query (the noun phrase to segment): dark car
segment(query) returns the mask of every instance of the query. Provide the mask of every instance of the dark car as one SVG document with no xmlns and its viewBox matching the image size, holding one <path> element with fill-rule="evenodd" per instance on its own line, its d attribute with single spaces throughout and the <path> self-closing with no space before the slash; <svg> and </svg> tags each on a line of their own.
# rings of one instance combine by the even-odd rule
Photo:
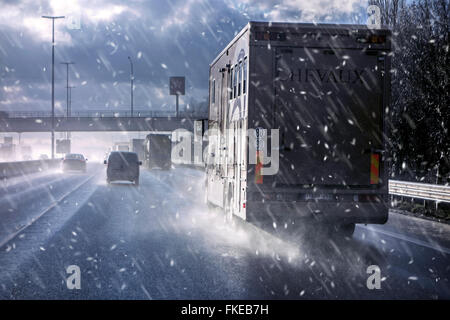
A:
<svg viewBox="0 0 450 320">
<path fill-rule="evenodd" d="M 62 161 L 62 167 L 63 171 L 77 170 L 78 171 L 86 172 L 86 163 L 87 159 L 81 154 L 75 154 L 71 153 L 65 155 Z"/>
<path fill-rule="evenodd" d="M 108 160 L 105 160 L 104 163 L 107 164 L 107 182 L 110 183 L 114 181 L 127 181 L 134 182 L 135 186 L 139 185 L 139 167 L 142 163 L 138 158 L 137 154 L 133 152 L 114 151 L 109 154 Z"/>
</svg>

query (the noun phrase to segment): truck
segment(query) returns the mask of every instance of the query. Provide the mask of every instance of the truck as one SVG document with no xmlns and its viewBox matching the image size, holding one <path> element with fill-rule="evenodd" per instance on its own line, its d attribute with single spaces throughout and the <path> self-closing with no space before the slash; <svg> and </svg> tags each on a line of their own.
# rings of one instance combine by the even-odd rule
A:
<svg viewBox="0 0 450 320">
<path fill-rule="evenodd" d="M 148 169 L 152 169 L 157 168 L 166 170 L 171 168 L 171 159 L 172 143 L 170 134 L 162 133 L 155 133 L 147 134 L 144 145 L 145 149 L 145 164 Z"/>
<path fill-rule="evenodd" d="M 125 142 L 115 142 L 113 146 L 113 151 L 123 151 L 128 152 L 130 150 L 129 145 L 129 143 Z"/>
<path fill-rule="evenodd" d="M 138 155 L 138 159 L 140 160 L 144 160 L 145 156 L 145 139 L 131 139 L 130 142 L 130 150 Z"/>
<path fill-rule="evenodd" d="M 386 116 L 389 111 L 390 81 L 390 31 L 385 29 L 371 29 L 362 25 L 311 24 L 300 23 L 249 22 L 209 65 L 209 81 L 208 150 L 206 160 L 206 201 L 209 205 L 222 208 L 228 220 L 240 219 L 264 228 L 283 228 L 293 230 L 310 223 L 322 226 L 330 233 L 351 236 L 357 223 L 368 224 L 384 224 L 388 218 L 388 178 L 385 152 L 386 140 Z"/>
</svg>

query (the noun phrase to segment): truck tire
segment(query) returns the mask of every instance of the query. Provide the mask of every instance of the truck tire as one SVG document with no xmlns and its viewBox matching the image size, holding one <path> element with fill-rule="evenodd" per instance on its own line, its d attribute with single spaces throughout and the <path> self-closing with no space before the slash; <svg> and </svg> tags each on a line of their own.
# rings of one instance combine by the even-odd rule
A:
<svg viewBox="0 0 450 320">
<path fill-rule="evenodd" d="M 139 177 L 135 179 L 134 182 L 134 186 L 137 187 L 139 186 Z"/>
</svg>

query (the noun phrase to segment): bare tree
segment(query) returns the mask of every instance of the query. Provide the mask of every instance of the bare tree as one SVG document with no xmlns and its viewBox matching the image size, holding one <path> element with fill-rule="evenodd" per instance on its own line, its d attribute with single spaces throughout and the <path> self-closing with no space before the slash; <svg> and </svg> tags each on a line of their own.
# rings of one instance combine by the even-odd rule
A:
<svg viewBox="0 0 450 320">
<path fill-rule="evenodd" d="M 375 5 L 379 7 L 381 12 L 381 24 L 388 26 L 394 29 L 396 28 L 398 15 L 399 7 L 404 7 L 404 0 L 370 0 L 369 3 L 371 5 Z"/>
<path fill-rule="evenodd" d="M 439 173 L 438 182 L 448 182 L 450 170 L 450 142 L 448 128 L 450 121 L 450 93 L 449 12 L 448 0 L 419 0 L 406 4 L 402 1 L 373 0 L 372 3 L 380 6 L 383 21 L 390 26 L 392 30 L 393 57 L 392 62 L 392 89 L 390 121 L 391 135 L 391 148 L 390 153 L 393 158 L 393 172 L 417 180 L 425 179 L 431 182 L 436 182 L 436 174 Z"/>
</svg>

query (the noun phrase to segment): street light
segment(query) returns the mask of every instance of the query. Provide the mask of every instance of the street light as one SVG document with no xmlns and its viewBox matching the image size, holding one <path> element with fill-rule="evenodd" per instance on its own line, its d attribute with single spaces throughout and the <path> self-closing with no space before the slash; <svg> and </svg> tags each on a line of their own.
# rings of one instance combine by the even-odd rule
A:
<svg viewBox="0 0 450 320">
<path fill-rule="evenodd" d="M 68 115 L 71 116 L 71 112 L 72 98 L 71 99 L 72 95 L 72 89 L 77 87 L 73 86 L 68 86 L 69 94 L 69 102 Z"/>
<path fill-rule="evenodd" d="M 133 69 L 133 64 L 130 56 L 128 56 L 128 58 L 130 62 L 131 72 L 130 77 L 131 75 L 131 117 L 133 117 L 133 82 L 134 78 Z"/>
<path fill-rule="evenodd" d="M 54 159 L 54 143 L 55 145 L 54 136 L 54 126 L 55 128 L 54 119 L 54 49 L 55 45 L 54 36 L 54 30 L 55 20 L 58 19 L 62 19 L 66 17 L 64 16 L 42 16 L 42 18 L 49 19 L 53 20 L 52 21 L 52 120 L 51 143 L 52 147 L 51 154 L 52 159 Z"/>
<path fill-rule="evenodd" d="M 74 64 L 74 62 L 61 62 L 61 64 L 65 64 L 67 69 L 66 70 L 66 77 L 67 75 L 66 86 L 67 90 L 66 97 L 66 118 L 70 117 L 69 116 L 69 89 L 70 91 L 69 82 L 69 65 Z M 68 132 L 66 132 L 66 139 L 69 139 L 70 137 L 70 133 Z"/>
<path fill-rule="evenodd" d="M 72 62 L 61 62 L 61 64 L 65 64 L 67 68 L 67 70 L 66 77 L 67 75 L 66 86 L 67 90 L 66 97 L 66 117 L 69 117 L 69 65 L 74 64 L 76 63 Z"/>
<path fill-rule="evenodd" d="M 72 95 L 72 89 L 76 87 L 74 86 L 68 86 L 68 100 L 67 113 L 67 117 L 70 117 L 71 115 Z M 69 131 L 67 133 L 67 139 L 70 139 L 71 135 Z"/>
</svg>

